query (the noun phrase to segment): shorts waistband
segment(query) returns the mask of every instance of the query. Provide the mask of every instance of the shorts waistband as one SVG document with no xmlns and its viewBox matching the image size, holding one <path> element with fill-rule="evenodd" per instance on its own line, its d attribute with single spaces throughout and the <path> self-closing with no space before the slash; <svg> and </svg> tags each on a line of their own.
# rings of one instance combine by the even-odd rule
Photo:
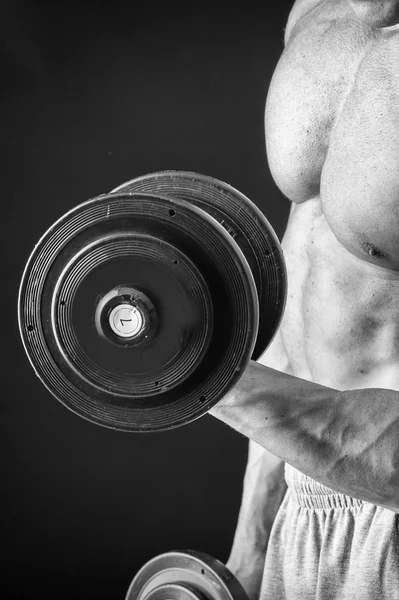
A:
<svg viewBox="0 0 399 600">
<path fill-rule="evenodd" d="M 285 468 L 285 477 L 292 500 L 301 507 L 312 509 L 312 508 L 321 509 L 356 509 L 364 506 L 365 502 L 356 498 L 336 492 L 314 480 L 286 463 Z"/>
<path fill-rule="evenodd" d="M 290 490 L 291 496 L 295 503 L 302 507 L 312 509 L 340 509 L 359 508 L 363 506 L 364 502 L 355 498 L 341 494 L 321 495 L 301 494 Z"/>
</svg>

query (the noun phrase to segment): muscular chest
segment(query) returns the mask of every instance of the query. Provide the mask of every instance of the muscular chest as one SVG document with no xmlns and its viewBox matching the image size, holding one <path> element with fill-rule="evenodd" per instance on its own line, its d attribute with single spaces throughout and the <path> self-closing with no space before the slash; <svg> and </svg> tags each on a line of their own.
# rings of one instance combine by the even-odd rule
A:
<svg viewBox="0 0 399 600">
<path fill-rule="evenodd" d="M 270 86 L 266 109 L 266 139 L 269 165 L 275 181 L 285 195 L 295 202 L 300 203 L 315 197 L 320 197 L 325 217 L 337 239 L 352 253 L 368 261 L 393 269 L 399 269 L 399 31 L 376 32 L 361 26 L 353 20 L 331 18 L 327 16 L 310 22 L 292 37 L 276 69 Z"/>
</svg>

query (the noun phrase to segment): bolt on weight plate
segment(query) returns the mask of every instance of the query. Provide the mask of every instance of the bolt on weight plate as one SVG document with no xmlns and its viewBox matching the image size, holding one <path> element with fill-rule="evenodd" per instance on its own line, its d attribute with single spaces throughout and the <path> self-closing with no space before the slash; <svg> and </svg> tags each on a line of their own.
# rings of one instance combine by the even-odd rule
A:
<svg viewBox="0 0 399 600">
<path fill-rule="evenodd" d="M 134 578 L 127 593 L 125 600 L 248 600 L 246 593 L 239 582 L 224 564 L 205 553 L 189 550 L 182 551 L 172 551 L 158 556 L 152 559 L 141 568 Z"/>
<path fill-rule="evenodd" d="M 280 324 L 285 307 L 287 284 L 287 277 L 284 258 L 278 238 L 266 217 L 254 203 L 240 192 L 228 184 L 217 179 L 196 173 L 183 171 L 160 171 L 135 178 L 117 187 L 111 193 L 143 192 L 156 193 L 185 200 L 205 211 L 223 226 L 242 251 L 249 265 L 256 284 L 259 304 L 259 325 L 257 338 L 252 357 L 253 360 L 258 360 L 271 342 Z"/>
<path fill-rule="evenodd" d="M 44 385 L 64 406 L 91 422 L 118 430 L 139 432 L 169 430 L 193 421 L 203 415 L 235 386 L 253 353 L 259 322 L 259 303 L 253 274 L 243 252 L 225 228 L 207 212 L 185 200 L 147 193 L 115 193 L 97 197 L 75 207 L 53 224 L 37 243 L 26 265 L 19 290 L 18 315 L 21 338 L 32 366 Z"/>
</svg>

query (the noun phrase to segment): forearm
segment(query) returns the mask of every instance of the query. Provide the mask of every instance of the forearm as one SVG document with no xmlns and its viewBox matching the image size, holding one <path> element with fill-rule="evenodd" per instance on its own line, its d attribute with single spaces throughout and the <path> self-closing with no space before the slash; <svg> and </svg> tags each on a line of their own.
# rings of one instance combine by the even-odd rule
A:
<svg viewBox="0 0 399 600">
<path fill-rule="evenodd" d="M 251 440 L 249 444 L 248 460 L 243 485 L 243 493 L 236 531 L 229 561 L 238 567 L 245 566 L 244 562 L 249 560 L 250 566 L 257 557 L 264 559 L 267 548 L 271 527 L 286 490 L 286 485 L 284 477 L 284 462 Z"/>
<path fill-rule="evenodd" d="M 247 465 L 244 480 L 242 501 L 233 543 L 227 566 L 236 576 L 243 586 L 250 600 L 258 600 L 264 571 L 266 551 L 273 522 L 286 490 L 286 485 L 284 477 L 284 462 L 254 442 L 250 439 Z"/>
<path fill-rule="evenodd" d="M 382 389 L 356 390 L 341 392 L 279 372 L 251 361 L 239 383 L 210 413 L 293 466 L 321 483 L 337 491 L 399 512 L 399 393 Z"/>
</svg>

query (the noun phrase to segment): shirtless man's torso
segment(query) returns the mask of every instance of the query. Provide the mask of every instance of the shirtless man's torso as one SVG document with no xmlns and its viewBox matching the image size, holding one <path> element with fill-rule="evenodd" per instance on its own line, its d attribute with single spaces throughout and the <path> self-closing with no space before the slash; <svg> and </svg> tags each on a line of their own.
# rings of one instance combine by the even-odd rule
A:
<svg viewBox="0 0 399 600">
<path fill-rule="evenodd" d="M 267 155 L 271 173 L 282 193 L 293 203 L 282 244 L 288 272 L 288 300 L 280 330 L 260 362 L 272 368 L 339 390 L 371 388 L 399 389 L 399 2 L 364 0 L 297 0 L 289 17 L 285 35 L 285 47 L 270 84 L 266 106 L 265 123 Z M 399 575 L 399 536 L 395 512 L 339 497 L 333 501 L 329 490 L 289 467 L 284 471 L 284 462 L 251 441 L 242 504 L 233 547 L 228 565 L 241 580 L 252 599 L 275 600 L 286 598 L 348 599 L 356 596 L 360 600 L 375 598 L 398 600 L 399 590 L 393 592 L 384 578 L 396 585 Z M 364 550 L 364 539 L 372 524 L 379 529 L 370 537 L 377 555 L 368 576 L 350 562 L 351 553 L 363 553 L 368 562 L 372 549 Z M 296 557 L 296 564 L 288 564 L 288 547 L 300 554 L 287 530 L 296 527 L 297 543 L 310 548 L 311 557 Z M 281 506 L 286 497 L 287 487 L 300 498 L 297 509 Z M 365 521 L 357 526 L 353 518 L 358 513 Z M 327 586 L 327 581 L 335 581 L 339 587 Z M 274 524 L 278 509 L 284 512 Z M 334 502 L 344 505 L 342 514 Z M 369 589 L 368 593 L 361 588 L 361 581 Z M 316 571 L 307 577 L 305 570 Z M 288 589 L 291 576 L 293 589 Z"/>
</svg>

